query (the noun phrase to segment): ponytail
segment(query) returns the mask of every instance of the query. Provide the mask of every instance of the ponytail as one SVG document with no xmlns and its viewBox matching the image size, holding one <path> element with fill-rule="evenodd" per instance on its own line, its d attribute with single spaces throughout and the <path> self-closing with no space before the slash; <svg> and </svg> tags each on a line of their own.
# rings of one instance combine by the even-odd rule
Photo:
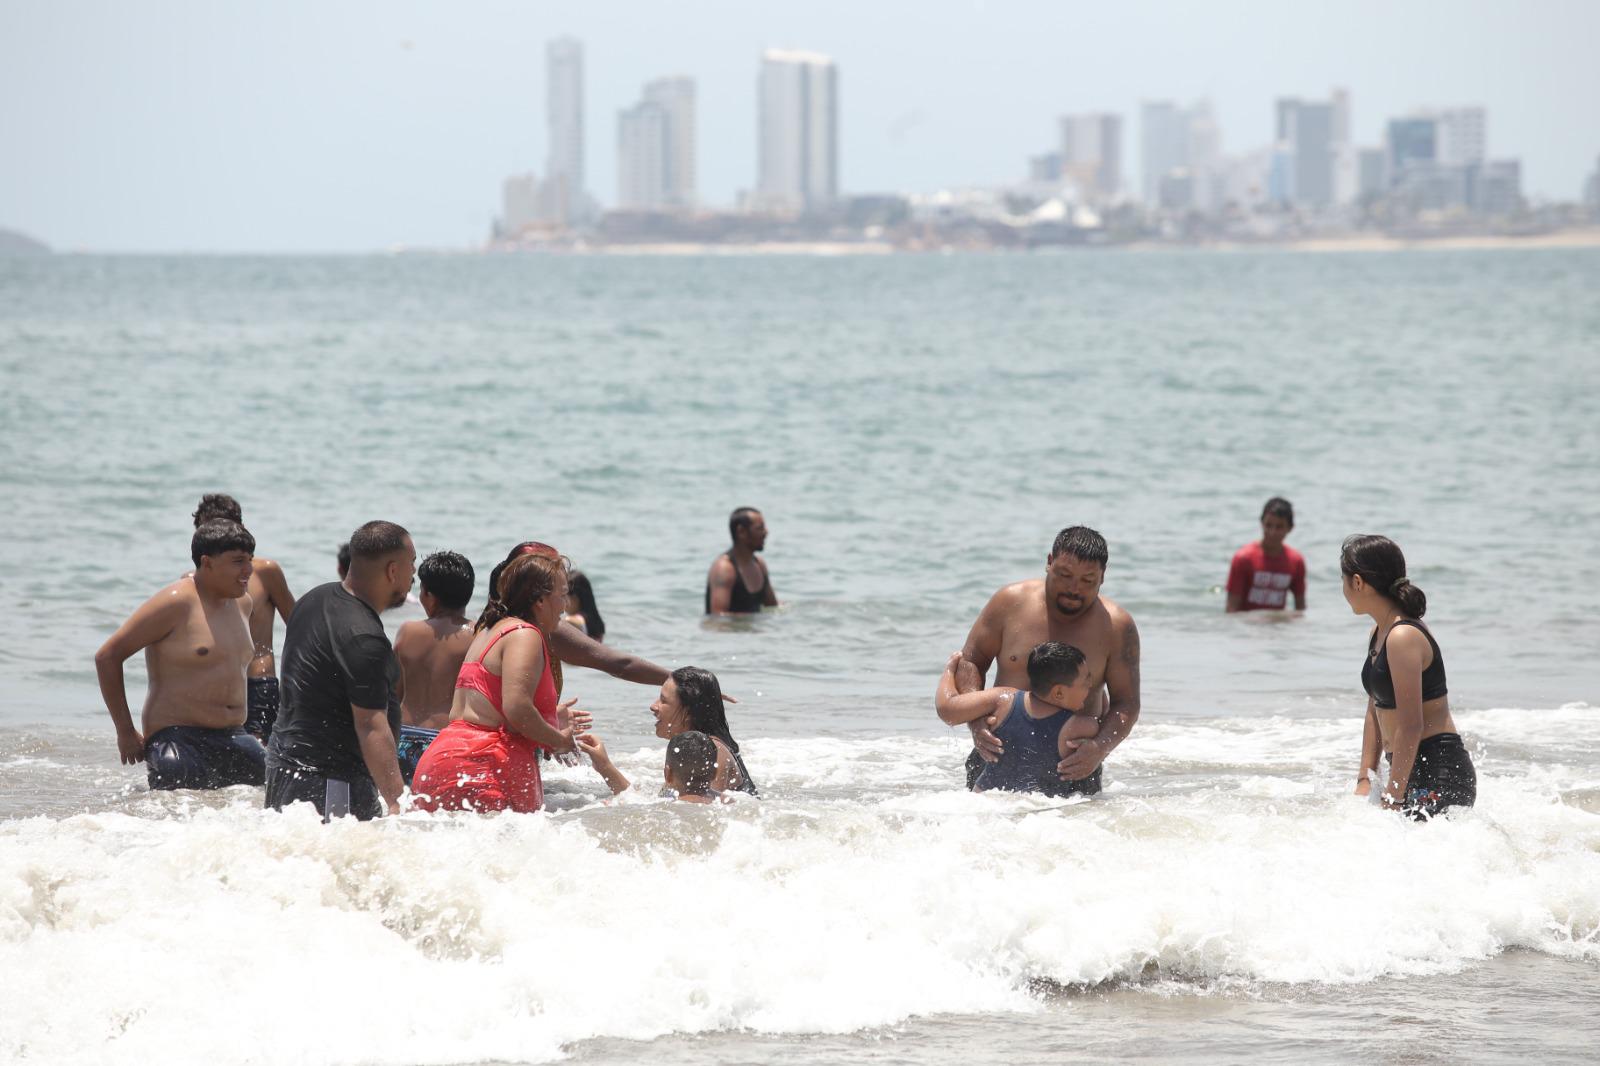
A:
<svg viewBox="0 0 1600 1066">
<path fill-rule="evenodd" d="M 1396 603 L 1407 616 L 1421 619 L 1425 614 L 1427 602 L 1425 593 L 1410 581 L 1406 574 L 1406 563 L 1401 548 L 1388 538 L 1379 535 L 1357 534 L 1346 538 L 1341 548 L 1340 569 L 1344 577 L 1359 575 L 1368 585 Z"/>
</svg>

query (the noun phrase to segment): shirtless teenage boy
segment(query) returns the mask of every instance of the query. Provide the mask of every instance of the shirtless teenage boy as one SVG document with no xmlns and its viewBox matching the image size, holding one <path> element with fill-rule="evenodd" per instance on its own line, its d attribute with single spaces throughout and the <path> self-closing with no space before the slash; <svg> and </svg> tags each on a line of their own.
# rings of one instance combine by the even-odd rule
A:
<svg viewBox="0 0 1600 1066">
<path fill-rule="evenodd" d="M 996 666 L 995 684 L 1012 688 L 1028 688 L 1026 662 L 1031 649 L 1043 641 L 1056 641 L 1079 648 L 1085 656 L 1090 692 L 1084 710 L 1102 721 L 1094 739 L 1070 741 L 1071 753 L 1061 760 L 1057 771 L 1080 792 L 1091 794 L 1100 790 L 1102 760 L 1128 735 L 1139 715 L 1140 641 L 1132 616 L 1100 593 L 1109 554 L 1104 537 L 1087 527 L 1069 527 L 1058 534 L 1046 561 L 1045 576 L 1002 587 L 989 599 L 970 631 L 956 673 L 957 690 L 963 694 L 981 690 L 990 665 Z M 967 761 L 968 787 L 975 783 L 985 763 L 997 761 L 1004 746 L 980 720 L 971 723 L 976 749 Z"/>
<path fill-rule="evenodd" d="M 279 708 L 279 687 L 274 656 L 275 614 L 287 623 L 296 602 L 280 566 L 271 559 L 254 558 L 248 600 L 241 600 L 241 609 L 245 610 L 253 644 L 253 655 L 248 672 L 248 714 L 245 729 L 264 743 L 268 739 Z M 219 493 L 203 495 L 192 517 L 196 528 L 208 520 L 223 518 L 242 524 L 242 508 L 232 496 Z"/>
<path fill-rule="evenodd" d="M 465 611 L 474 591 L 475 574 L 469 560 L 455 552 L 442 551 L 428 555 L 419 567 L 420 601 L 428 617 L 404 623 L 397 632 L 393 650 L 401 668 L 402 725 L 398 745 L 402 773 L 408 785 L 418 760 L 434 737 L 448 724 L 457 678 L 475 633 Z"/>
<path fill-rule="evenodd" d="M 1082 711 L 1089 692 L 1089 679 L 1082 651 L 1058 642 L 1043 642 L 1030 651 L 1027 664 L 1029 690 L 995 687 L 966 694 L 957 693 L 955 675 L 962 658 L 959 652 L 951 656 L 939 685 L 935 701 L 943 720 L 954 726 L 980 720 L 1007 744 L 998 762 L 987 763 L 972 788 L 976 791 L 1042 792 L 1052 796 L 1076 791 L 1057 772 L 1057 764 L 1071 752 L 1070 743 L 1093 738 L 1099 732 L 1099 719 Z"/>
<path fill-rule="evenodd" d="M 235 784 L 263 784 L 265 755 L 258 741 L 242 729 L 246 716 L 246 671 L 253 653 L 250 632 L 238 601 L 247 598 L 255 539 L 237 522 L 221 519 L 200 524 L 190 542 L 195 571 L 159 591 L 133 613 L 96 653 L 95 662 L 101 692 L 117 730 L 120 759 L 126 765 L 146 761 L 151 789 L 213 789 Z M 122 664 L 140 649 L 145 651 L 149 684 L 138 729 L 132 724 Z"/>
</svg>

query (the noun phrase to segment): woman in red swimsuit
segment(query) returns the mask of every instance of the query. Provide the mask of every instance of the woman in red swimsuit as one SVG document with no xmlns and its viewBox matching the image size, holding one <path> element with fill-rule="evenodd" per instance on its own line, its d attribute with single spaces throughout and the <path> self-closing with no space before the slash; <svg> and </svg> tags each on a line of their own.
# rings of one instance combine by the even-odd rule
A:
<svg viewBox="0 0 1600 1066">
<path fill-rule="evenodd" d="M 543 794 L 539 765 L 541 748 L 557 753 L 574 751 L 573 728 L 559 726 L 560 671 L 544 635 L 559 626 L 568 591 L 566 559 L 542 554 L 521 555 L 505 566 L 475 629 L 476 633 L 457 679 L 449 723 L 423 754 L 412 781 L 418 809 L 534 812 L 542 808 Z"/>
</svg>

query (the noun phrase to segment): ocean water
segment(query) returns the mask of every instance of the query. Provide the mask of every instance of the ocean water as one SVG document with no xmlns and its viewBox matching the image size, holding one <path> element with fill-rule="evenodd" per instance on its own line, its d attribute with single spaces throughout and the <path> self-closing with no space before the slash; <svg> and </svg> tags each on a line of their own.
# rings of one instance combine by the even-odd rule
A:
<svg viewBox="0 0 1600 1066">
<path fill-rule="evenodd" d="M 0 259 L 0 1049 L 4 1061 L 346 1063 L 1162 1061 L 1593 1061 L 1600 1052 L 1600 566 L 1600 251 L 1347 254 L 1187 253 L 851 258 L 397 257 Z M 555 542 L 593 579 L 612 643 L 665 663 L 709 666 L 739 700 L 731 724 L 766 798 L 705 811 L 638 799 L 610 805 L 588 767 L 556 770 L 546 816 L 408 816 L 362 826 L 261 812 L 259 790 L 152 795 L 139 770 L 121 767 L 93 672 L 92 652 L 139 601 L 188 567 L 189 514 L 202 491 L 236 494 L 263 555 L 280 561 L 297 593 L 333 577 L 333 548 L 371 517 L 403 522 L 424 552 L 450 547 L 486 570 L 518 539 Z M 964 744 L 930 709 L 936 672 L 995 587 L 1040 573 L 1054 532 L 1076 522 L 1101 529 L 1112 547 L 1105 590 L 1141 628 L 1143 715 L 1090 802 L 971 795 L 959 788 Z M 1339 597 L 1336 546 L 1350 532 L 1386 532 L 1403 544 L 1449 663 L 1452 708 L 1480 772 L 1477 808 L 1423 827 L 1348 796 L 1359 753 L 1364 626 Z M 1303 618 L 1224 617 L 1219 586 L 1268 495 L 1292 498 L 1311 579 Z M 702 581 L 734 505 L 762 507 L 781 610 L 749 621 L 702 622 Z M 660 773 L 646 689 L 574 669 L 566 682 L 636 782 Z"/>
</svg>

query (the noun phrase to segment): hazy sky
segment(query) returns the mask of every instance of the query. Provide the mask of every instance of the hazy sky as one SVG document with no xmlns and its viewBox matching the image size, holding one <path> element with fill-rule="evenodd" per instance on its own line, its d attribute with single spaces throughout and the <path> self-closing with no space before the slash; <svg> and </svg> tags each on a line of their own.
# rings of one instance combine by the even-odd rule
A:
<svg viewBox="0 0 1600 1066">
<path fill-rule="evenodd" d="M 472 245 L 484 239 L 505 174 L 544 167 L 544 41 L 567 32 L 586 43 L 588 184 L 603 204 L 615 200 L 616 114 L 650 77 L 684 73 L 698 79 L 701 197 L 724 205 L 755 182 L 756 69 L 765 46 L 829 52 L 840 63 L 842 187 L 848 192 L 916 191 L 1021 178 L 1028 155 L 1054 148 L 1057 114 L 1109 109 L 1125 115 L 1124 175 L 1135 189 L 1139 167 L 1137 109 L 1141 98 L 1212 99 L 1229 153 L 1262 145 L 1270 138 L 1275 95 L 1325 96 L 1332 85 L 1350 88 L 1357 142 L 1376 145 L 1386 117 L 1418 106 L 1481 102 L 1488 107 L 1490 154 L 1521 157 L 1529 195 L 1571 201 L 1600 155 L 1600 0 L 1309 3 L 1304 0 L 1149 2 L 821 0 L 782 4 L 758 0 L 573 0 L 567 3 L 367 0 L 0 0 L 0 227 L 19 228 L 61 249 L 317 251 Z"/>
</svg>

